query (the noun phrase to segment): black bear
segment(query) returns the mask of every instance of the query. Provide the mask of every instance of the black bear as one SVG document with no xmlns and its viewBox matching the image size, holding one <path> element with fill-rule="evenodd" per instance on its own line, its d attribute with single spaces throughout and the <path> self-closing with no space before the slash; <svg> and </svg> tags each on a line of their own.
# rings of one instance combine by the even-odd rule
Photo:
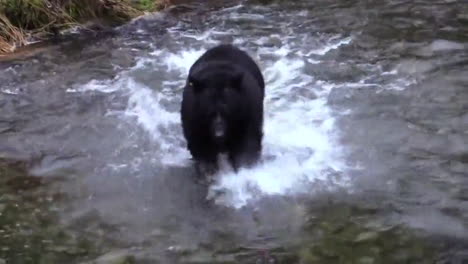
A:
<svg viewBox="0 0 468 264">
<path fill-rule="evenodd" d="M 208 50 L 191 66 L 183 93 L 181 108 L 181 119 L 184 136 L 187 142 L 187 147 L 196 163 L 197 172 L 202 175 L 215 173 L 218 169 L 217 160 L 219 153 L 227 153 L 230 164 L 236 172 L 239 167 L 252 165 L 257 162 L 261 154 L 263 131 L 263 122 L 264 80 L 260 69 L 250 56 L 245 52 L 230 44 L 222 44 Z"/>
</svg>

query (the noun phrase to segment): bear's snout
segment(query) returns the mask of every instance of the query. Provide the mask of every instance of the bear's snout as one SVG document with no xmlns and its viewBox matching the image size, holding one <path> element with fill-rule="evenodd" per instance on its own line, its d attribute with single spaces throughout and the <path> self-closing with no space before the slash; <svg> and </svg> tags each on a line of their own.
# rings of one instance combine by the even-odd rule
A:
<svg viewBox="0 0 468 264">
<path fill-rule="evenodd" d="M 222 138 L 225 136 L 226 130 L 226 123 L 224 119 L 224 118 L 221 117 L 221 115 L 217 114 L 213 121 L 212 126 L 212 131 L 214 138 Z"/>
</svg>

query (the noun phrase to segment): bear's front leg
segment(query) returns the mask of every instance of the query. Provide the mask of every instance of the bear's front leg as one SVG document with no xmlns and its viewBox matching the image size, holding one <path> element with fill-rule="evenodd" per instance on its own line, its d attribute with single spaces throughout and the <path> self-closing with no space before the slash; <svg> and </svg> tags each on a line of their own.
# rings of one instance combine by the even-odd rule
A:
<svg viewBox="0 0 468 264">
<path fill-rule="evenodd" d="M 238 145 L 234 145 L 229 152 L 229 158 L 231 165 L 236 173 L 238 172 L 239 168 L 244 167 L 251 167 L 255 165 L 259 161 L 261 154 L 261 142 L 259 142 L 258 138 L 254 137 L 245 137 Z"/>
<path fill-rule="evenodd" d="M 195 167 L 198 178 L 198 182 L 206 184 L 212 183 L 214 179 L 214 177 L 219 168 L 218 169 L 217 154 L 213 153 L 209 155 L 204 155 L 201 157 L 194 158 L 196 159 Z"/>
</svg>

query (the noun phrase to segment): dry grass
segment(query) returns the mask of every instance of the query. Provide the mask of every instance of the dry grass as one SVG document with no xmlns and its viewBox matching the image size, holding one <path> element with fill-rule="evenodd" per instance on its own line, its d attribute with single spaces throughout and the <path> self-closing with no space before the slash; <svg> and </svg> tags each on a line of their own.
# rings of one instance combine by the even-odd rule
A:
<svg viewBox="0 0 468 264">
<path fill-rule="evenodd" d="M 151 11 L 165 7 L 169 5 L 170 0 L 61 0 L 0 0 L 0 53 L 12 52 L 16 47 L 26 45 L 27 36 L 46 36 L 55 34 L 63 29 L 97 18 L 116 24 L 122 23 L 142 14 L 145 11 Z"/>
<path fill-rule="evenodd" d="M 14 51 L 16 45 L 23 45 L 26 43 L 25 34 L 21 29 L 11 24 L 9 20 L 5 15 L 0 13 L 0 53 L 5 53 Z"/>
</svg>

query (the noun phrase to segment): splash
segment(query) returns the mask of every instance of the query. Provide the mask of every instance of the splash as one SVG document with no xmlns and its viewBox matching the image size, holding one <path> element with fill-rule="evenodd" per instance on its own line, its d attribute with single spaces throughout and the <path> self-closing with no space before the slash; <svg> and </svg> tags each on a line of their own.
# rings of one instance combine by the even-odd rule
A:
<svg viewBox="0 0 468 264">
<path fill-rule="evenodd" d="M 215 183 L 210 187 L 208 196 L 218 203 L 239 208 L 267 195 L 293 195 L 313 192 L 309 185 L 319 182 L 329 186 L 346 186 L 350 182 L 345 176 L 334 177 L 346 168 L 342 154 L 342 150 L 336 139 L 335 121 L 326 103 L 330 90 L 324 84 L 305 73 L 306 64 L 312 59 L 308 56 L 312 54 L 314 63 L 319 63 L 317 57 L 351 42 L 350 38 L 324 40 L 322 46 L 317 46 L 312 50 L 304 50 L 298 39 L 295 43 L 293 36 L 288 36 L 280 48 L 267 47 L 262 44 L 269 42 L 268 37 L 236 39 L 234 42 L 252 55 L 262 69 L 266 83 L 264 140 L 262 161 L 251 169 L 242 169 L 236 174 L 228 166 L 224 166 Z M 154 142 L 160 146 L 161 161 L 162 166 L 175 165 L 190 166 L 187 162 L 190 158 L 181 132 L 179 109 L 182 90 L 189 69 L 196 59 L 212 46 L 222 42 L 218 39 L 224 36 L 222 28 L 216 28 L 196 33 L 190 31 L 170 30 L 174 47 L 158 49 L 139 59 L 135 66 L 122 73 L 111 82 L 99 83 L 93 82 L 83 87 L 89 90 L 101 90 L 105 92 L 123 91 L 128 98 L 127 107 L 122 116 L 137 124 L 151 135 Z M 203 40 L 202 46 L 193 45 L 189 47 L 184 44 L 194 39 Z M 153 77 L 150 81 L 138 80 L 140 75 Z M 282 40 L 277 36 L 271 36 L 275 41 Z M 235 20 L 243 16 L 233 16 Z M 257 19 L 247 17 L 243 19 Z"/>
</svg>

